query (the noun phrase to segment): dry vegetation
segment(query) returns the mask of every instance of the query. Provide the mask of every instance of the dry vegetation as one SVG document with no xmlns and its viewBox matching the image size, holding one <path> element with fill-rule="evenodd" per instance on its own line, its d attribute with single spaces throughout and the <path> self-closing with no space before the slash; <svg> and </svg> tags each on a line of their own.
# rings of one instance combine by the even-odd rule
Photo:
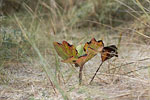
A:
<svg viewBox="0 0 150 100">
<path fill-rule="evenodd" d="M 49 0 L 50 1 L 40 0 L 31 2 L 30 0 L 20 0 L 20 3 L 16 0 L 2 0 L 2 6 L 0 5 L 1 10 L 0 23 L 0 100 L 73 100 L 150 100 L 150 28 L 150 19 L 149 14 L 150 10 L 149 6 L 150 2 L 149 0 L 97 0 Z M 78 84 L 78 68 L 76 68 L 71 65 L 62 63 L 60 58 L 56 53 L 51 42 L 55 41 L 60 42 L 64 40 L 68 41 L 69 43 L 77 45 L 82 44 L 94 37 L 97 39 L 102 39 L 106 45 L 115 44 L 119 49 L 119 57 L 108 60 L 102 65 L 102 69 L 98 73 L 95 79 L 91 85 L 89 85 L 89 81 L 95 72 L 101 61 L 99 54 L 85 64 L 83 72 L 83 83 L 80 87 Z M 6 3 L 14 6 L 6 6 Z"/>
</svg>

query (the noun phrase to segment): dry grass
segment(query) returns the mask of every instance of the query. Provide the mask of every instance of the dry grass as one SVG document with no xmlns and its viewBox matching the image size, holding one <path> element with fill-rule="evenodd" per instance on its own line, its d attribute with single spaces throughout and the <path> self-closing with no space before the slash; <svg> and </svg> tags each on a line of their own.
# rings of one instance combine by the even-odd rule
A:
<svg viewBox="0 0 150 100">
<path fill-rule="evenodd" d="M 59 72 L 59 84 L 62 89 L 66 91 L 69 97 L 74 100 L 149 100 L 149 86 L 150 88 L 149 81 L 149 74 L 148 70 L 150 58 L 149 54 L 150 46 L 133 42 L 131 41 L 135 37 L 130 37 L 123 35 L 119 50 L 119 58 L 114 58 L 104 63 L 101 70 L 91 85 L 88 84 L 96 69 L 100 63 L 100 57 L 99 55 L 93 58 L 92 60 L 85 64 L 84 70 L 83 85 L 78 87 L 78 76 L 77 71 L 78 69 L 74 70 L 71 66 L 66 64 L 60 63 L 60 67 L 61 75 Z M 39 64 L 39 59 L 35 59 L 30 63 L 26 63 L 17 65 L 15 64 L 10 64 L 2 70 L 7 73 L 9 81 L 1 85 L 1 91 L 0 96 L 3 100 L 7 99 L 11 100 L 22 99 L 40 99 L 40 100 L 44 99 L 48 100 L 49 99 L 58 100 L 63 99 L 59 92 L 55 93 L 50 85 L 46 75 L 42 68 L 40 62 Z M 51 66 L 50 68 L 53 68 L 53 71 L 55 71 L 55 60 L 54 55 L 45 55 L 45 58 Z M 109 43 L 117 44 L 118 34 L 111 36 L 105 37 L 104 41 L 108 39 L 112 41 L 105 41 L 106 44 L 111 44 Z M 108 67 L 111 69 L 116 67 L 120 67 L 114 70 L 117 71 L 112 70 L 108 71 Z M 133 71 L 140 68 L 141 70 L 127 74 L 128 72 Z M 70 74 L 73 76 L 68 80 Z M 61 73 L 63 76 L 62 78 Z"/>
<path fill-rule="evenodd" d="M 126 22 L 122 20 L 123 24 L 117 27 L 113 27 L 113 23 L 112 19 L 109 19 L 109 25 L 100 20 L 107 18 L 104 15 L 96 16 L 101 19 L 95 21 L 94 19 L 90 20 L 91 17 L 98 13 L 94 12 L 90 13 L 90 18 L 88 15 L 88 10 L 82 15 L 80 20 L 78 15 L 88 7 L 92 10 L 93 4 L 90 0 L 86 3 L 81 6 L 82 9 L 77 9 L 76 6 L 68 6 L 72 3 L 70 1 L 67 6 L 65 3 L 63 8 L 59 7 L 54 8 L 49 5 L 45 2 L 39 1 L 36 7 L 37 9 L 33 9 L 28 4 L 24 4 L 25 9 L 27 10 L 27 14 L 22 17 L 18 14 L 15 14 L 15 16 L 10 16 L 1 23 L 5 23 L 4 27 L 11 25 L 6 32 L 0 31 L 2 33 L 7 33 L 5 41 L 1 42 L 0 46 L 3 47 L 3 43 L 6 43 L 5 48 L 1 54 L 9 54 L 3 56 L 6 58 L 1 58 L 0 64 L 0 79 L 0 99 L 3 100 L 59 100 L 67 99 L 71 100 L 149 100 L 150 98 L 150 68 L 149 70 L 150 64 L 150 49 L 149 20 L 149 16 L 147 12 L 143 8 L 137 0 L 136 1 L 139 7 L 143 11 L 144 15 L 142 15 L 136 11 L 133 13 L 127 12 L 133 17 L 134 21 Z M 114 44 L 118 46 L 119 50 L 119 57 L 111 59 L 105 62 L 91 85 L 88 84 L 90 80 L 99 65 L 101 60 L 99 55 L 96 56 L 91 60 L 85 64 L 83 74 L 83 85 L 81 86 L 78 85 L 78 68 L 73 67 L 68 64 L 61 63 L 61 58 L 57 56 L 52 45 L 53 41 L 61 42 L 61 41 L 65 40 L 72 44 L 79 45 L 77 44 L 82 44 L 88 41 L 95 36 L 97 40 L 98 39 L 102 39 L 106 45 Z M 115 2 L 105 2 L 106 6 L 114 7 L 115 3 L 119 3 L 119 7 L 123 5 L 128 8 L 129 11 L 135 11 L 131 7 L 125 4 L 124 1 L 115 0 Z M 9 37 L 9 33 L 12 35 L 17 31 L 12 31 L 19 28 L 19 33 L 22 35 L 23 39 L 19 39 L 22 41 L 16 41 L 18 36 L 12 36 L 16 39 Z M 49 13 L 43 13 L 39 12 L 38 13 L 38 8 L 43 7 L 41 11 L 49 11 Z M 108 13 L 110 12 L 110 9 L 106 9 L 105 6 L 103 9 Z M 8 49 L 7 47 L 11 44 L 10 43 L 16 44 Z M 51 80 L 55 86 L 55 92 L 50 81 Z M 63 13 L 61 12 L 62 8 L 65 11 Z M 5 51 L 9 51 L 8 53 L 2 53 Z M 96 28 L 92 26 L 95 24 Z M 147 0 L 144 2 L 148 2 Z M 117 11 L 117 7 L 115 10 Z M 88 22 L 88 26 L 86 26 Z"/>
</svg>

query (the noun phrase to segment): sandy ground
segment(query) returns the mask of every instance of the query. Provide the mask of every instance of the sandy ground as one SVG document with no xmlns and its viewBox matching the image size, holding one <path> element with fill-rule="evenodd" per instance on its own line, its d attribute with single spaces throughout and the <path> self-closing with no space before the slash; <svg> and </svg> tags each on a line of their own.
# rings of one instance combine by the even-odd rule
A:
<svg viewBox="0 0 150 100">
<path fill-rule="evenodd" d="M 94 74 L 100 63 L 100 55 L 95 56 L 92 60 L 85 64 L 84 69 L 83 81 L 83 85 L 81 86 L 78 85 L 78 68 L 73 69 L 70 65 L 60 63 L 61 69 L 60 69 L 63 76 L 63 79 L 60 74 L 59 84 L 61 88 L 66 91 L 70 99 L 75 100 L 150 100 L 150 71 L 148 67 L 150 67 L 150 45 L 140 44 L 128 42 L 120 42 L 122 43 L 119 50 L 119 57 L 111 59 L 107 61 L 103 64 L 101 69 L 98 73 L 97 76 L 91 85 L 88 84 L 91 78 Z M 0 84 L 0 100 L 63 100 L 63 99 L 59 92 L 55 93 L 52 88 L 46 75 L 39 63 L 39 59 L 36 59 L 31 62 L 33 63 L 13 64 L 9 64 L 1 70 L 6 73 L 7 80 Z M 50 62 L 55 69 L 55 60 L 51 60 Z M 129 73 L 127 72 L 133 71 L 138 69 L 142 69 L 135 72 Z M 116 70 L 112 70 L 108 71 L 108 69 L 114 68 L 117 67 Z M 127 40 L 124 37 L 122 41 Z M 69 74 L 72 75 L 69 79 Z"/>
</svg>

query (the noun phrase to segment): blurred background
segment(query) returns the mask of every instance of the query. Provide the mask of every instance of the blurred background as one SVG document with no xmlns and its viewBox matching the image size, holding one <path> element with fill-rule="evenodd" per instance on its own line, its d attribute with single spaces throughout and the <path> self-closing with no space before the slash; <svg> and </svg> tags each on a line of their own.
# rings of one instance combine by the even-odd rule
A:
<svg viewBox="0 0 150 100">
<path fill-rule="evenodd" d="M 110 34 L 121 33 L 130 33 L 130 31 L 139 30 L 136 34 L 142 34 L 139 37 L 143 38 L 142 36 L 147 37 L 149 30 L 149 18 L 150 4 L 149 0 L 62 0 L 21 0 L 0 0 L 0 39 L 1 55 L 1 59 L 5 58 L 7 59 L 11 58 L 16 59 L 17 57 L 21 57 L 29 51 L 30 45 L 27 40 L 23 34 L 23 29 L 26 34 L 31 39 L 40 46 L 44 46 L 39 44 L 45 44 L 45 48 L 46 47 L 51 44 L 46 41 L 52 40 L 57 37 L 64 39 L 70 40 L 71 44 L 73 39 L 75 41 L 81 40 L 85 38 L 91 37 L 89 33 L 95 33 L 93 34 L 98 35 L 99 39 L 102 39 L 100 35 L 104 35 L 108 33 Z M 147 43 L 147 42 L 144 38 L 143 41 Z M 143 31 L 147 31 L 144 34 Z M 135 20 L 137 22 L 132 22 Z M 41 47 L 45 49 L 44 47 Z"/>
<path fill-rule="evenodd" d="M 88 27 L 89 24 L 84 20 L 98 21 L 107 24 L 115 26 L 122 24 L 124 22 L 132 20 L 134 14 L 137 18 L 137 14 L 140 15 L 144 13 L 142 9 L 140 8 L 139 4 L 144 7 L 145 11 L 148 12 L 149 10 L 149 1 L 147 0 L 138 0 L 138 2 L 135 0 L 129 0 L 131 1 L 123 0 L 111 0 L 113 1 L 107 0 L 79 0 L 53 0 L 6 0 L 2 0 L 0 1 L 1 15 L 11 15 L 20 13 L 20 17 L 21 15 L 21 13 L 25 15 L 23 16 L 30 16 L 27 14 L 30 14 L 29 11 L 36 14 L 38 18 L 39 17 L 47 18 L 49 19 L 55 17 L 55 20 L 56 18 L 58 22 L 62 19 L 69 25 L 67 26 L 76 27 Z"/>
<path fill-rule="evenodd" d="M 37 69 L 41 70 L 41 66 L 45 66 L 45 63 L 48 64 L 47 70 L 55 71 L 55 67 L 62 66 L 60 62 L 61 61 L 56 54 L 52 44 L 54 41 L 61 42 L 65 40 L 72 44 L 76 45 L 83 44 L 89 40 L 94 37 L 98 40 L 98 39 L 102 39 L 106 45 L 115 44 L 119 48 L 120 58 L 117 62 L 118 65 L 125 61 L 135 60 L 139 58 L 143 58 L 149 55 L 146 53 L 149 51 L 150 37 L 150 1 L 148 0 L 0 0 L 0 84 L 8 84 L 10 87 L 12 83 L 17 86 L 17 83 L 13 83 L 12 79 L 16 81 L 15 79 L 20 80 L 31 78 L 37 73 L 38 73 Z M 23 79 L 17 76 L 20 71 L 16 66 L 29 66 L 29 70 L 36 71 L 33 75 L 29 76 L 24 68 L 25 72 L 23 72 L 25 77 Z M 12 90 L 14 92 L 9 96 L 13 99 L 22 98 L 17 96 L 12 97 L 16 92 Z M 22 93 L 23 98 L 27 97 L 27 94 Z M 19 70 L 19 72 L 10 72 L 17 69 Z M 34 92 L 30 90 L 29 94 L 34 94 Z M 42 98 L 38 93 L 38 97 L 41 99 Z M 10 73 L 15 76 L 12 78 Z M 54 76 L 57 76 L 56 70 Z M 65 89 L 63 85 L 59 85 Z M 92 99 L 85 99 L 88 100 L 94 100 Z M 49 75 L 44 77 L 49 77 L 50 73 Z M 37 84 L 35 87 L 39 87 Z M 44 80 L 40 80 L 41 82 Z M 35 95 L 32 97 L 36 97 Z M 54 99 L 58 100 L 58 98 Z"/>
</svg>

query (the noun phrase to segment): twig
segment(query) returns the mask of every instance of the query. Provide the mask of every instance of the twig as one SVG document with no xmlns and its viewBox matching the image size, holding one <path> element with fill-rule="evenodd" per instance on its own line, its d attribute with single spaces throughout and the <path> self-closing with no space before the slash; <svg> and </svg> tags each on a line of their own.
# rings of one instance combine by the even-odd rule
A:
<svg viewBox="0 0 150 100">
<path fill-rule="evenodd" d="M 144 66 L 144 67 L 131 71 L 124 74 L 122 75 L 126 75 L 140 70 L 148 68 L 148 66 Z"/>
<path fill-rule="evenodd" d="M 150 58 L 143 58 L 145 59 L 141 59 L 133 62 L 128 62 L 130 63 L 123 64 L 117 67 L 113 68 L 112 67 L 109 71 L 113 70 L 117 68 L 119 68 L 123 66 L 129 65 L 137 62 L 138 61 L 142 61 L 149 60 Z"/>
</svg>

